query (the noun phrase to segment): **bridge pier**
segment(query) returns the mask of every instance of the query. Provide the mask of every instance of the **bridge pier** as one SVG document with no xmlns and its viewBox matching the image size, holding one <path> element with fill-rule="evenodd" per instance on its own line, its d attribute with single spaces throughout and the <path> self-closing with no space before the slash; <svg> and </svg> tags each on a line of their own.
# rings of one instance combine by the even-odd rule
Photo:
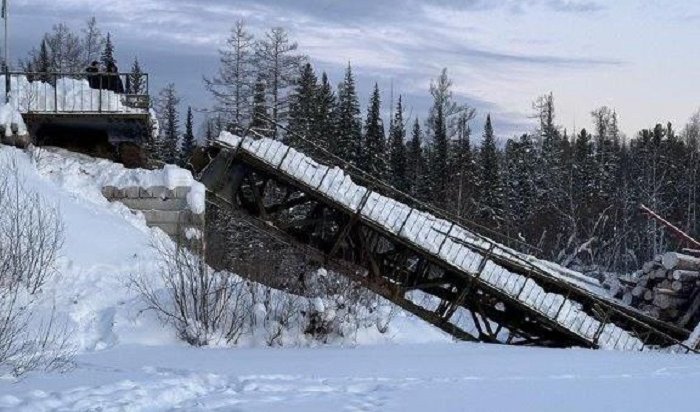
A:
<svg viewBox="0 0 700 412">
<path fill-rule="evenodd" d="M 123 204 L 133 211 L 143 214 L 148 226 L 158 228 L 175 240 L 187 245 L 198 244 L 204 240 L 205 211 L 198 213 L 193 211 L 188 201 L 188 196 L 192 190 L 192 186 L 179 186 L 172 188 L 161 186 L 142 187 L 134 186 L 120 188 L 113 186 L 105 186 L 102 190 L 103 195 L 110 201 L 117 201 Z"/>
</svg>

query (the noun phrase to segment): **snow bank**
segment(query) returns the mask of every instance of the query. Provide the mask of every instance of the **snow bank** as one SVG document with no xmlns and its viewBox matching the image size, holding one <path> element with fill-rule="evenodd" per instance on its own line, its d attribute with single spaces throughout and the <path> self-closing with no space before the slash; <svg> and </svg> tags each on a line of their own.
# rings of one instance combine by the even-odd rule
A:
<svg viewBox="0 0 700 412">
<path fill-rule="evenodd" d="M 135 185 L 161 185 L 173 187 L 185 184 L 203 188 L 184 170 L 171 167 L 158 171 L 128 169 L 104 159 L 99 159 L 58 149 L 35 148 L 27 153 L 15 148 L 0 146 L 0 167 L 7 168 L 14 163 L 26 182 L 26 186 L 57 206 L 65 226 L 65 242 L 58 265 L 60 275 L 44 288 L 44 303 L 40 309 L 48 314 L 55 304 L 60 319 L 67 320 L 72 342 L 81 352 L 100 351 L 120 345 L 181 345 L 173 330 L 163 326 L 153 312 L 144 311 L 145 305 L 130 285 L 134 275 L 158 273 L 158 254 L 151 245 L 158 243 L 175 246 L 163 232 L 149 228 L 142 215 L 133 213 L 119 202 L 110 202 L 102 195 L 102 186 L 109 185 L 125 188 Z M 342 344 L 373 344 L 391 342 L 451 341 L 450 337 L 422 321 L 400 312 L 392 322 L 388 332 L 383 334 L 370 329 L 361 330 L 354 336 L 332 342 Z M 285 344 L 308 345 L 312 343 L 300 330 L 304 324 L 298 323 L 285 330 Z M 241 345 L 265 345 L 262 329 L 254 335 L 240 340 Z M 202 235 L 193 231 L 189 235 L 194 238 Z M 286 294 L 276 291 L 281 300 Z"/>
<path fill-rule="evenodd" d="M 535 258 L 518 253 L 511 249 L 479 236 L 462 227 L 369 190 L 354 183 L 349 175 L 337 168 L 332 169 L 277 141 L 265 138 L 257 139 L 239 137 L 223 131 L 217 140 L 222 143 L 244 150 L 264 162 L 280 170 L 312 189 L 324 194 L 352 212 L 360 214 L 363 218 L 412 243 L 430 254 L 439 256 L 456 268 L 481 279 L 485 284 L 507 295 L 589 341 L 597 340 L 599 346 L 606 349 L 639 350 L 643 345 L 640 340 L 611 323 L 603 325 L 593 317 L 587 314 L 579 304 L 555 293 L 548 293 L 534 281 L 497 265 L 491 260 L 484 261 L 481 250 L 491 250 L 492 254 L 527 262 L 535 262 L 539 268 L 552 277 L 580 287 L 581 279 L 572 280 L 573 274 L 544 264 Z M 484 270 L 478 275 L 480 266 Z"/>
<path fill-rule="evenodd" d="M 17 135 L 24 136 L 28 134 L 26 125 L 20 113 L 10 104 L 4 104 L 0 109 L 0 124 L 4 128 L 5 136 L 8 137 L 12 136 L 14 132 L 12 127 L 16 128 Z"/>
</svg>

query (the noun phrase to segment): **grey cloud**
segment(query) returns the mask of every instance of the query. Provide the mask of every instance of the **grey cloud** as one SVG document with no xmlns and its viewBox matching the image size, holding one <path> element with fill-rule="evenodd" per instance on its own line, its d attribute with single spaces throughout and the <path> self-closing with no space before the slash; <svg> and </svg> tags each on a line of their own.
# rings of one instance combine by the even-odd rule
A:
<svg viewBox="0 0 700 412">
<path fill-rule="evenodd" d="M 592 1 L 585 1 L 563 0 L 550 0 L 546 3 L 549 7 L 556 11 L 562 12 L 585 13 L 594 12 L 599 11 L 605 9 L 605 6 L 600 3 Z"/>
</svg>

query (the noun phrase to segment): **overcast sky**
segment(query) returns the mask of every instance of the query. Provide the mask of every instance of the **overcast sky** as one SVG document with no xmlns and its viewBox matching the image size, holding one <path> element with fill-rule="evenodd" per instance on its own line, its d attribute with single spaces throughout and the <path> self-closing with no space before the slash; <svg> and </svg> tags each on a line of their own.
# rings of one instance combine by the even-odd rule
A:
<svg viewBox="0 0 700 412">
<path fill-rule="evenodd" d="M 700 1 L 688 0 L 351 0 L 10 0 L 12 48 L 15 57 L 23 56 L 55 22 L 64 21 L 77 28 L 94 14 L 104 31 L 110 31 L 115 38 L 121 70 L 126 70 L 135 54 L 152 74 L 153 89 L 173 81 L 181 92 L 184 101 L 196 107 L 208 107 L 208 97 L 202 86 L 202 75 L 214 74 L 217 66 L 217 53 L 234 21 L 243 18 L 257 34 L 274 24 L 287 28 L 318 70 L 326 70 L 335 84 L 341 79 L 344 66 L 350 60 L 357 74 L 363 105 L 375 80 L 384 91 L 384 101 L 388 101 L 392 82 L 395 96 L 403 94 L 411 114 L 423 117 L 429 104 L 428 83 L 446 66 L 454 82 L 455 98 L 477 108 L 481 119 L 489 111 L 494 117 L 498 135 L 506 137 L 532 129 L 531 102 L 539 95 L 551 91 L 555 96 L 559 123 L 569 129 L 590 126 L 590 110 L 605 104 L 618 110 L 623 131 L 630 135 L 657 122 L 671 121 L 680 127 L 700 105 L 700 52 Z"/>
</svg>

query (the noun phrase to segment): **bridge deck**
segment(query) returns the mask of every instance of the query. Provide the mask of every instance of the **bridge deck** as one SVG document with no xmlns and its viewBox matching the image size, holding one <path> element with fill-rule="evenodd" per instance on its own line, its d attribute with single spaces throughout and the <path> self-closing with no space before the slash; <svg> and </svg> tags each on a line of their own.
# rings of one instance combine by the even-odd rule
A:
<svg viewBox="0 0 700 412">
<path fill-rule="evenodd" d="M 423 207 L 414 207 L 359 184 L 340 168 L 326 166 L 277 141 L 223 135 L 218 155 L 202 174 L 202 180 L 214 195 L 227 200 L 261 219 L 274 224 L 261 226 L 289 233 L 302 243 L 315 247 L 329 260 L 348 260 L 360 264 L 401 293 L 382 294 L 393 301 L 410 299 L 411 291 L 418 290 L 434 297 L 439 305 L 423 310 L 429 312 L 418 315 L 446 330 L 445 324 L 451 321 L 459 309 L 466 309 L 471 313 L 483 339 L 488 334 L 495 342 L 500 332 L 484 332 L 493 325 L 505 329 L 520 342 L 530 342 L 556 346 L 578 345 L 587 347 L 626 350 L 644 350 L 647 346 L 667 347 L 682 351 L 692 351 L 679 342 L 687 332 L 640 315 L 624 305 L 603 298 L 582 287 L 563 280 L 557 273 L 541 265 L 534 265 L 528 257 L 478 234 L 451 220 L 437 217 Z M 312 213 L 292 223 L 271 216 L 280 205 L 265 206 L 262 192 L 271 179 L 285 187 L 287 203 L 292 189 L 299 191 L 298 199 L 313 198 L 316 203 Z M 304 226 L 324 208 L 331 210 L 323 217 L 343 215 L 335 226 L 332 245 L 314 239 L 303 231 L 323 232 L 323 228 Z M 367 243 L 362 240 L 372 239 L 361 253 L 352 252 L 353 258 L 343 257 L 339 245 Z M 301 226 L 304 230 L 292 231 L 293 226 Z M 256 173 L 261 179 L 250 178 Z"/>
</svg>

